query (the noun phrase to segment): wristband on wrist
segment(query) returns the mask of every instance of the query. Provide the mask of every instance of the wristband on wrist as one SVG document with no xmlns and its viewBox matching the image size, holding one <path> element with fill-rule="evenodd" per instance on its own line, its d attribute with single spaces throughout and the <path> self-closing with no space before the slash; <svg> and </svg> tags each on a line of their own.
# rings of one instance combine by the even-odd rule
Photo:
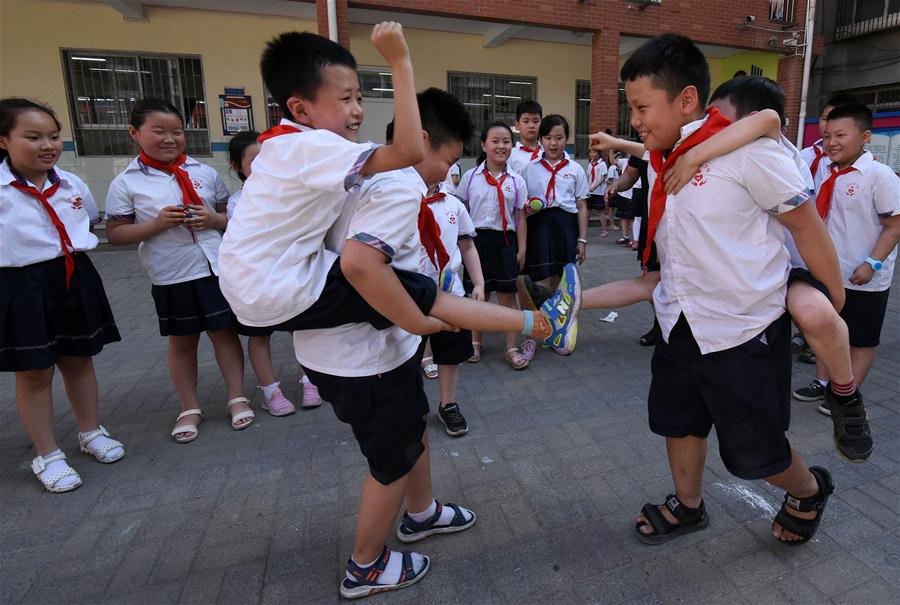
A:
<svg viewBox="0 0 900 605">
<path fill-rule="evenodd" d="M 879 260 L 874 259 L 871 257 L 867 257 L 864 261 L 872 267 L 873 271 L 879 271 L 883 266 L 883 262 Z"/>
<path fill-rule="evenodd" d="M 578 238 L 577 241 L 578 243 L 582 243 L 586 245 L 588 243 L 586 239 Z"/>
</svg>

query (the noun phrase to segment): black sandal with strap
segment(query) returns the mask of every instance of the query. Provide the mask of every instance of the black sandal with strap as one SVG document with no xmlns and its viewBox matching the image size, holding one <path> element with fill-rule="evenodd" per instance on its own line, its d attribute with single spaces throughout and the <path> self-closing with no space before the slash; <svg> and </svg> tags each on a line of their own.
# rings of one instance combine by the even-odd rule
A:
<svg viewBox="0 0 900 605">
<path fill-rule="evenodd" d="M 816 479 L 819 489 L 814 496 L 806 498 L 797 498 L 789 494 L 785 493 L 783 505 L 774 520 L 782 529 L 801 537 L 801 539 L 791 541 L 778 539 L 780 542 L 790 545 L 798 545 L 806 542 L 813 537 L 818 528 L 828 499 L 834 491 L 835 487 L 830 473 L 825 468 L 813 466 L 808 469 Z M 788 508 L 801 512 L 816 512 L 816 516 L 812 519 L 803 519 L 790 514 L 787 510 Z"/>
<path fill-rule="evenodd" d="M 827 407 L 830 411 L 833 424 L 833 438 L 836 450 L 840 456 L 849 462 L 856 463 L 862 463 L 869 459 L 874 449 L 874 445 L 869 426 L 866 408 L 863 402 L 862 394 L 857 390 L 852 399 L 843 403 L 839 402 L 830 388 L 826 388 L 825 398 Z"/>
<path fill-rule="evenodd" d="M 635 529 L 638 540 L 645 544 L 655 545 L 662 544 L 682 535 L 703 529 L 709 525 L 709 519 L 702 499 L 698 508 L 692 508 L 685 505 L 673 494 L 669 494 L 664 504 L 679 523 L 674 524 L 667 520 L 656 504 L 647 503 L 643 506 L 641 511 L 648 522 L 636 522 Z M 652 528 L 653 534 L 642 533 L 641 528 L 648 525 Z"/>
</svg>

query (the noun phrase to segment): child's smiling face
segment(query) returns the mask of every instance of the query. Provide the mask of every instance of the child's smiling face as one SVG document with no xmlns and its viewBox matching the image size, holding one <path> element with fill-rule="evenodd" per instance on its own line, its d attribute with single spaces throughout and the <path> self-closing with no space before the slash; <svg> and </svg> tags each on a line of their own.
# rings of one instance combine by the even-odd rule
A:
<svg viewBox="0 0 900 605">
<path fill-rule="evenodd" d="M 631 124 L 648 150 L 665 151 L 672 148 L 681 137 L 681 127 L 701 117 L 703 106 L 699 103 L 696 87 L 688 85 L 672 99 L 664 88 L 655 86 L 651 77 L 641 76 L 625 82 L 625 91 L 631 111 Z"/>
<path fill-rule="evenodd" d="M 0 147 L 8 151 L 13 165 L 20 173 L 27 178 L 40 173 L 49 171 L 56 163 L 62 151 L 63 145 L 57 124 L 51 116 L 44 111 L 34 110 L 27 110 L 19 113 L 16 119 L 15 124 L 7 136 L 0 136 Z"/>
<path fill-rule="evenodd" d="M 863 129 L 854 118 L 848 116 L 827 120 L 823 140 L 824 148 L 830 160 L 842 168 L 852 163 L 863 154 L 865 145 L 871 141 L 871 131 Z"/>
<path fill-rule="evenodd" d="M 321 68 L 322 83 L 316 91 L 314 100 L 293 96 L 288 99 L 287 104 L 291 112 L 290 120 L 317 129 L 327 130 L 355 143 L 358 139 L 358 132 L 364 116 L 358 73 L 353 69 L 344 65 L 327 65 Z"/>
<path fill-rule="evenodd" d="M 508 159 L 512 146 L 512 139 L 508 129 L 501 127 L 494 127 L 489 130 L 485 140 L 482 144 L 482 148 L 490 162 L 497 165 L 504 165 Z"/>
</svg>

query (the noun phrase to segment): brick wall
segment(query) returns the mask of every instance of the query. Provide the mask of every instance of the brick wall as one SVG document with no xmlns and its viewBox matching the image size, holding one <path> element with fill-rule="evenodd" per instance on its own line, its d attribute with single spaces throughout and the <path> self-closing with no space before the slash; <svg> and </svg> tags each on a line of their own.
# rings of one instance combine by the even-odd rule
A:
<svg viewBox="0 0 900 605">
<path fill-rule="evenodd" d="M 336 0 L 338 35 L 338 42 L 346 48 L 350 47 L 349 25 L 348 14 L 348 0 Z M 316 0 L 318 32 L 320 36 L 329 37 L 328 18 L 327 6 L 325 0 Z"/>
</svg>

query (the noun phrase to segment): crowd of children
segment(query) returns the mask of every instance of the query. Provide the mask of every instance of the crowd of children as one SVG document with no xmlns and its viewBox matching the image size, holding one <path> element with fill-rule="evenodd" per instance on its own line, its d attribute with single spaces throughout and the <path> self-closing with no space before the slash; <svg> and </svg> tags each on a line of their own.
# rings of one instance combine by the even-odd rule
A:
<svg viewBox="0 0 900 605">
<path fill-rule="evenodd" d="M 666 33 L 633 52 L 620 71 L 640 144 L 601 133 L 593 134 L 587 172 L 566 153 L 570 124 L 530 99 L 517 107 L 515 124 L 491 123 L 481 132 L 482 159 L 461 176 L 458 161 L 473 129 L 465 107 L 450 94 L 433 88 L 416 94 L 410 57 L 400 25 L 386 22 L 374 27 L 371 40 L 392 71 L 396 115 L 381 146 L 356 141 L 364 115 L 355 58 L 342 46 L 310 33 L 285 33 L 268 43 L 260 63 L 264 81 L 285 118 L 263 134 L 242 132 L 229 143 L 229 163 L 243 187 L 231 196 L 216 171 L 185 154 L 184 120 L 176 107 L 152 97 L 135 102 L 128 131 L 140 153 L 111 183 L 105 206 L 108 238 L 112 245 L 136 244 L 149 278 L 161 336 L 168 338 L 168 369 L 181 406 L 171 435 L 179 444 L 197 440 L 203 411 L 198 404 L 198 343 L 203 332 L 210 340 L 228 392 L 226 407 L 233 430 L 244 430 L 255 418 L 244 390 L 243 334 L 267 412 L 280 417 L 295 412 L 272 368 L 270 341 L 275 332 L 289 332 L 301 368 L 302 408 L 317 407 L 324 398 L 351 429 L 369 466 L 361 491 L 355 543 L 339 591 L 350 599 L 415 584 L 431 569 L 428 556 L 385 546 L 404 501 L 407 508 L 394 534 L 404 544 L 471 528 L 477 515 L 466 507 L 437 501 L 432 492 L 423 372 L 440 380 L 438 418 L 452 437 L 470 430 L 455 394 L 461 364 L 482 359 L 484 330 L 505 333 L 505 359 L 514 371 L 529 367 L 540 344 L 566 356 L 576 347 L 579 311 L 651 302 L 658 322 L 640 341 L 655 345 L 648 406 L 650 430 L 665 438 L 675 491 L 660 504 L 645 504 L 636 519 L 635 536 L 654 545 L 709 525 L 701 487 L 709 431 L 715 426 L 723 463 L 737 478 L 765 480 L 786 494 L 771 529 L 779 541 L 800 544 L 814 536 L 834 485 L 828 469 L 807 466 L 785 436 L 790 420 L 790 321 L 799 327 L 817 357 L 817 380 L 793 397 L 816 402 L 833 419 L 835 448 L 847 461 L 865 462 L 875 448 L 859 388 L 875 359 L 900 237 L 900 179 L 864 149 L 871 136 L 871 111 L 848 96 L 831 98 L 820 120 L 822 140 L 800 152 L 781 134 L 786 100 L 776 83 L 758 76 L 737 76 L 711 93 L 707 61 L 690 39 Z M 98 389 L 91 358 L 120 337 L 99 276 L 85 253 L 99 243 L 89 228 L 100 216 L 85 182 L 55 166 L 62 151 L 59 122 L 50 108 L 21 98 L 0 100 L 0 310 L 0 371 L 16 373 L 16 408 L 37 452 L 31 469 L 49 492 L 70 491 L 82 483 L 54 439 L 51 384 L 58 366 L 79 427 L 79 449 L 105 464 L 122 459 L 126 450 L 99 422 Z M 617 242 L 636 249 L 643 275 L 583 290 L 576 265 L 586 260 L 589 212 L 601 212 L 601 238 L 614 228 L 612 207 L 622 232 Z"/>
</svg>

